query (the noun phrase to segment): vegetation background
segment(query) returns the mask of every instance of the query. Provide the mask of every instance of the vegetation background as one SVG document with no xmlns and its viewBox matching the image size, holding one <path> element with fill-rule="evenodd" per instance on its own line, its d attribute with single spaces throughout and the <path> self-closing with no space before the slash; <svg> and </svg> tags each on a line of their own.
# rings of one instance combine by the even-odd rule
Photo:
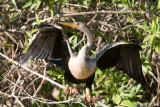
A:
<svg viewBox="0 0 160 107">
<path fill-rule="evenodd" d="M 160 0 L 1 0 L 0 3 L 0 106 L 30 106 L 34 107 L 39 106 L 45 107 L 52 106 L 92 106 L 81 99 L 80 96 L 75 96 L 76 98 L 63 94 L 63 89 L 30 72 L 21 68 L 22 67 L 16 68 L 15 61 L 19 61 L 22 56 L 28 48 L 30 42 L 34 37 L 37 32 L 34 26 L 44 23 L 54 24 L 58 21 L 77 21 L 87 23 L 92 30 L 95 36 L 95 45 L 92 54 L 96 52 L 106 44 L 123 40 L 129 42 L 133 42 L 143 47 L 141 54 L 143 72 L 148 84 L 151 88 L 152 92 L 146 89 L 143 89 L 140 84 L 137 83 L 132 79 L 123 73 L 119 72 L 114 68 L 107 69 L 104 71 L 97 69 L 93 87 L 92 95 L 96 97 L 97 101 L 101 102 L 107 106 L 127 106 L 131 107 L 142 106 L 160 106 L 160 92 L 159 88 L 160 82 L 160 13 Z M 64 79 L 63 75 L 64 71 L 55 66 L 46 65 L 45 61 L 32 59 L 23 65 L 32 69 L 36 72 L 61 84 L 64 85 Z M 70 43 L 74 46 L 81 40 L 83 33 L 69 28 L 64 29 L 71 34 Z M 85 42 L 79 45 L 77 52 Z M 7 56 L 13 60 L 8 61 L 5 56 Z M 97 102 L 95 106 L 100 106 Z M 83 85 L 79 86 L 83 89 Z M 82 96 L 83 91 L 80 90 Z"/>
</svg>

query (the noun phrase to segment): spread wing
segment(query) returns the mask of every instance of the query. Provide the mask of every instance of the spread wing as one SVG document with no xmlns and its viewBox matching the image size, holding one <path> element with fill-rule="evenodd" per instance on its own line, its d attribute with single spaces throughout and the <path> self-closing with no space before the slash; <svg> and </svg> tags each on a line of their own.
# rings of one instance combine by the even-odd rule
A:
<svg viewBox="0 0 160 107">
<path fill-rule="evenodd" d="M 60 56 L 60 50 L 61 46 L 60 46 L 63 39 L 63 35 L 61 34 L 61 30 L 60 30 L 52 25 L 50 25 L 44 24 L 37 27 L 42 29 L 41 30 L 37 35 L 35 39 L 33 40 L 24 56 L 22 58 L 19 63 L 23 63 L 30 58 L 34 58 L 47 59 L 51 57 L 55 58 L 59 58 Z"/>
<path fill-rule="evenodd" d="M 97 67 L 103 70 L 105 70 L 107 68 L 116 66 L 118 69 L 124 72 L 130 76 L 131 78 L 135 79 L 135 80 L 143 85 L 147 84 L 146 83 L 142 72 L 142 66 L 140 57 L 139 52 L 140 49 L 141 51 L 141 47 L 135 44 L 132 44 L 124 42 L 116 42 L 118 43 L 114 43 L 107 46 L 103 49 L 96 55 L 98 59 L 97 63 Z"/>
</svg>

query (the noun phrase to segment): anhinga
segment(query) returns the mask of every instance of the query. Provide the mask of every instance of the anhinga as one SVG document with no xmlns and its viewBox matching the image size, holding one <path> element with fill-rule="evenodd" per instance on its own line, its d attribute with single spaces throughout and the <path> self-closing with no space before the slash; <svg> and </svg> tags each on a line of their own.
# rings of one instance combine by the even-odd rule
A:
<svg viewBox="0 0 160 107">
<path fill-rule="evenodd" d="M 141 47 L 137 45 L 132 43 L 122 42 L 118 42 L 107 45 L 95 55 L 94 56 L 90 56 L 88 55 L 90 52 L 92 48 L 93 42 L 93 35 L 91 31 L 87 25 L 83 23 L 79 22 L 72 23 L 68 22 L 59 22 L 59 24 L 60 24 L 74 28 L 80 30 L 84 32 L 87 38 L 87 42 L 85 46 L 82 47 L 78 53 L 79 54 L 75 54 L 69 43 L 67 38 L 64 35 L 61 30 L 58 29 L 53 26 L 49 25 L 41 27 L 43 28 L 33 41 L 30 46 L 26 53 L 20 62 L 21 63 L 25 62 L 27 59 L 32 58 L 39 58 L 44 59 L 52 57 L 53 58 L 61 58 L 63 63 L 63 68 L 65 71 L 64 75 L 65 81 L 65 91 L 67 91 L 69 86 L 68 85 L 69 82 L 80 84 L 78 83 L 86 83 L 86 97 L 89 102 L 90 100 L 90 92 L 91 86 L 94 80 L 95 74 L 96 69 L 97 67 L 103 70 L 107 68 L 116 66 L 116 68 L 124 72 L 137 81 L 143 85 L 147 85 L 146 84 L 142 71 L 142 67 L 139 52 L 140 49 L 141 51 Z M 64 41 L 64 36 L 66 39 L 66 41 Z"/>
</svg>

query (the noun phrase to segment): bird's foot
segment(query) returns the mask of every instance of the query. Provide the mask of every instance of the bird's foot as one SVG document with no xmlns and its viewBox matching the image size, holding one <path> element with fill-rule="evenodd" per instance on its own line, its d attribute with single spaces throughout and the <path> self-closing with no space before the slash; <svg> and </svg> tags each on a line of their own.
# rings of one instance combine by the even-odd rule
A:
<svg viewBox="0 0 160 107">
<path fill-rule="evenodd" d="M 95 96 L 87 95 L 83 95 L 83 100 L 86 101 L 92 105 L 94 105 L 96 100 Z"/>
<path fill-rule="evenodd" d="M 70 85 L 66 84 L 64 90 L 64 91 L 67 95 L 69 92 L 69 86 Z"/>
<path fill-rule="evenodd" d="M 78 94 L 78 90 L 75 88 L 71 87 L 70 88 L 68 84 L 66 84 L 65 87 L 64 91 L 65 93 L 70 95 L 74 95 Z"/>
<path fill-rule="evenodd" d="M 91 96 L 89 95 L 83 95 L 84 102 L 85 101 L 86 101 L 90 103 L 91 101 Z"/>
<path fill-rule="evenodd" d="M 76 88 L 70 87 L 69 88 L 69 93 L 70 95 L 74 94 L 78 94 L 78 90 Z"/>
<path fill-rule="evenodd" d="M 95 104 L 95 96 L 91 96 L 90 93 L 90 89 L 88 88 L 86 88 L 86 95 L 83 96 L 83 99 L 89 103 L 94 104 Z"/>
</svg>

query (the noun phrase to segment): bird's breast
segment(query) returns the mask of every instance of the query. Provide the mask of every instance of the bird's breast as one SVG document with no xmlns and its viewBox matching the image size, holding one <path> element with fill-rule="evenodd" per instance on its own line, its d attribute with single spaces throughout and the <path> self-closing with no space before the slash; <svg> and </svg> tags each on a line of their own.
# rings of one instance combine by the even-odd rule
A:
<svg viewBox="0 0 160 107">
<path fill-rule="evenodd" d="M 92 63 L 91 61 L 86 62 L 88 61 L 84 61 L 80 59 L 78 59 L 75 57 L 71 57 L 68 64 L 69 68 L 69 69 L 71 73 L 76 79 L 80 79 L 80 80 L 88 78 L 90 76 L 95 72 L 96 68 L 96 63 Z"/>
</svg>

